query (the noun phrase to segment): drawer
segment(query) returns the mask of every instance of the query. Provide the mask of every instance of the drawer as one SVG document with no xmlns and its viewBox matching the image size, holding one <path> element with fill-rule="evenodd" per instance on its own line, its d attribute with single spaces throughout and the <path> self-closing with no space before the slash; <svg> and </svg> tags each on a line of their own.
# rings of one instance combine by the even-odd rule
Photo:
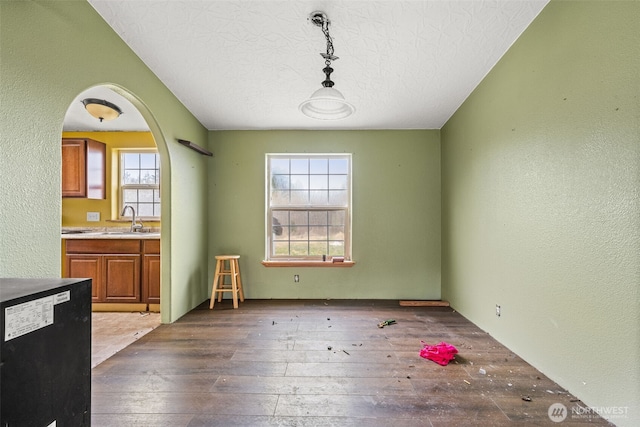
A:
<svg viewBox="0 0 640 427">
<path fill-rule="evenodd" d="M 160 240 L 158 239 L 156 240 L 142 240 L 143 244 L 143 252 L 146 254 L 160 254 Z"/>
<path fill-rule="evenodd" d="M 141 252 L 141 240 L 109 239 L 89 239 L 85 240 L 76 239 L 66 240 L 66 253 L 89 254 L 136 254 Z"/>
</svg>

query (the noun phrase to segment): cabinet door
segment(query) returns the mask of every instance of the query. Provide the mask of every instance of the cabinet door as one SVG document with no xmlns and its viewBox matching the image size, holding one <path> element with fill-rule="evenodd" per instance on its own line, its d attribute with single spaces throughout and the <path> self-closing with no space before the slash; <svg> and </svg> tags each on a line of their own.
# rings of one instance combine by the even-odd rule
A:
<svg viewBox="0 0 640 427">
<path fill-rule="evenodd" d="M 140 277 L 140 255 L 104 255 L 105 283 L 106 293 L 105 302 L 140 302 L 141 298 L 140 291 L 141 286 Z"/>
<path fill-rule="evenodd" d="M 95 199 L 104 199 L 106 196 L 105 186 L 106 178 L 106 145 L 101 142 L 90 139 L 76 139 L 64 138 L 62 141 L 62 197 L 71 197 Z"/>
<path fill-rule="evenodd" d="M 98 255 L 66 255 L 67 260 L 66 277 L 71 278 L 92 278 L 92 302 L 103 302 L 105 299 L 105 289 L 102 277 L 102 256 Z"/>
<path fill-rule="evenodd" d="M 86 145 L 84 140 L 80 139 L 65 139 L 62 143 L 62 197 L 86 197 Z"/>
<path fill-rule="evenodd" d="M 103 143 L 89 139 L 86 139 L 86 197 L 90 199 L 105 199 L 106 195 L 105 183 L 106 181 L 106 145 Z"/>
<path fill-rule="evenodd" d="M 144 258 L 143 281 L 143 302 L 150 304 L 160 304 L 160 255 L 145 255 Z"/>
</svg>

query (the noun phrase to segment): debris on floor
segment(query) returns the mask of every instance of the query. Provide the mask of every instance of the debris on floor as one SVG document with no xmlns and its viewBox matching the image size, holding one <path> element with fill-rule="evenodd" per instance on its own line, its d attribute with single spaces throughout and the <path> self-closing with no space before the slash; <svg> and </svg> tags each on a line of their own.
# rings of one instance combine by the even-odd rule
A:
<svg viewBox="0 0 640 427">
<path fill-rule="evenodd" d="M 529 396 L 523 396 L 522 399 L 524 401 L 531 402 L 532 400 L 533 399 Z"/>
<path fill-rule="evenodd" d="M 389 319 L 382 322 L 381 321 L 378 325 L 377 324 L 378 328 L 383 328 L 386 326 L 388 326 L 396 323 L 397 322 L 393 319 Z"/>
<path fill-rule="evenodd" d="M 421 341 L 423 347 L 420 351 L 420 356 L 429 360 L 431 360 L 443 366 L 447 365 L 451 360 L 453 360 L 458 351 L 454 346 L 450 344 L 445 342 L 441 342 L 435 345 L 431 345 Z"/>
</svg>

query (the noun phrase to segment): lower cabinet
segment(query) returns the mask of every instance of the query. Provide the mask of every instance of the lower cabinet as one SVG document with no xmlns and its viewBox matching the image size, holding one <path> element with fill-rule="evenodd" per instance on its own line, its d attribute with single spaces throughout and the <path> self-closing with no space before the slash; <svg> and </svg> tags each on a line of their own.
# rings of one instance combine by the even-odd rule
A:
<svg viewBox="0 0 640 427">
<path fill-rule="evenodd" d="M 161 274 L 160 265 L 160 240 L 145 240 L 143 243 L 144 263 L 142 283 L 142 299 L 149 304 L 160 304 L 160 278 Z"/>
<path fill-rule="evenodd" d="M 159 304 L 160 300 L 160 263 L 159 240 L 87 239 L 66 239 L 66 277 L 73 278 L 89 278 L 93 279 L 92 296 L 92 303 L 136 303 Z M 146 248 L 152 253 L 144 253 Z"/>
<path fill-rule="evenodd" d="M 141 255 L 105 255 L 103 258 L 105 275 L 104 286 L 104 302 L 116 302 L 120 303 L 133 302 L 141 302 L 140 270 L 141 266 L 140 259 Z"/>
</svg>

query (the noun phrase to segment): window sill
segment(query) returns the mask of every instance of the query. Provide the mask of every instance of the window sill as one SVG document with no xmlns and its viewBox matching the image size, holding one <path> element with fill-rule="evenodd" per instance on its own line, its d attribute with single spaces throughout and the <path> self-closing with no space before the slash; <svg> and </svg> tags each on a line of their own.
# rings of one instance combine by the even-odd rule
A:
<svg viewBox="0 0 640 427">
<path fill-rule="evenodd" d="M 265 267 L 352 267 L 356 263 L 353 261 L 334 262 L 330 261 L 297 261 L 293 260 L 271 261 L 264 260 L 262 263 Z"/>
</svg>

